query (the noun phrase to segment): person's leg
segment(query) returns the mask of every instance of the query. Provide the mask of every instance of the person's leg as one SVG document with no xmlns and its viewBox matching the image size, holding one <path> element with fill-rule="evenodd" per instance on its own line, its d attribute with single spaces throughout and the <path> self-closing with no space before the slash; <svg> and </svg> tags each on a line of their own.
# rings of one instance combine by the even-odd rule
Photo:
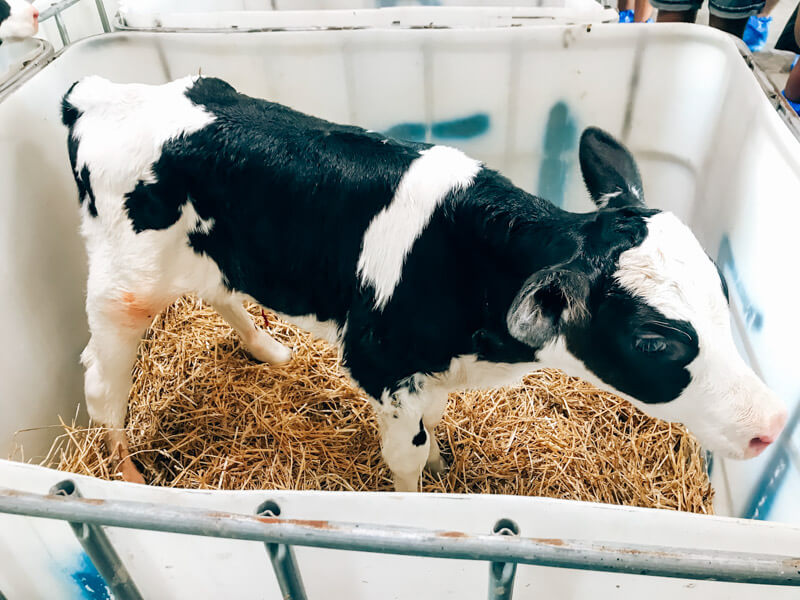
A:
<svg viewBox="0 0 800 600">
<path fill-rule="evenodd" d="M 702 7 L 703 0 L 650 0 L 650 5 L 658 11 L 656 21 L 660 23 L 694 23 L 696 19 L 698 10 Z"/>
<path fill-rule="evenodd" d="M 797 24 L 797 17 L 799 5 L 795 7 L 795 8 L 792 14 L 789 18 L 784 28 L 775 45 L 775 50 L 782 50 L 796 53 L 800 53 L 800 45 L 795 38 L 795 31 Z"/>
<path fill-rule="evenodd" d="M 800 103 L 800 68 L 794 67 L 790 73 L 784 89 L 784 95 L 788 100 L 794 104 Z"/>
<path fill-rule="evenodd" d="M 645 22 L 652 17 L 653 12 L 653 8 L 648 0 L 634 0 L 634 22 L 644 23 Z"/>
<path fill-rule="evenodd" d="M 733 19 L 720 17 L 710 13 L 709 18 L 709 24 L 710 26 L 740 38 L 742 38 L 749 16 Z"/>
<path fill-rule="evenodd" d="M 740 38 L 743 36 L 749 17 L 760 13 L 765 7 L 765 0 L 709 0 L 709 25 L 715 28 Z"/>
<path fill-rule="evenodd" d="M 797 105 L 800 104 L 800 69 L 795 65 L 792 69 L 784 89 L 783 94 L 790 102 L 797 113 Z M 798 11 L 797 7 L 792 16 L 795 20 L 793 29 L 794 31 L 795 44 L 800 48 L 800 19 L 797 18 Z"/>
<path fill-rule="evenodd" d="M 655 6 L 658 8 L 657 23 L 672 23 L 676 22 L 689 23 L 693 23 L 695 22 L 698 10 L 697 9 L 679 10 L 671 10 L 662 8 L 659 6 Z"/>
</svg>

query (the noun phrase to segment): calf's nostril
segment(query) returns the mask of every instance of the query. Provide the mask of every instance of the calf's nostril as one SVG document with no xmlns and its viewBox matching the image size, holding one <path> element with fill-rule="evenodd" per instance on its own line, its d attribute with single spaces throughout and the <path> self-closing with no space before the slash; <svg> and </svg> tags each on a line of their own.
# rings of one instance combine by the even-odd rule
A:
<svg viewBox="0 0 800 600">
<path fill-rule="evenodd" d="M 760 451 L 764 449 L 768 446 L 775 441 L 773 437 L 764 435 L 752 438 L 749 443 L 750 448 L 754 450 Z"/>
</svg>

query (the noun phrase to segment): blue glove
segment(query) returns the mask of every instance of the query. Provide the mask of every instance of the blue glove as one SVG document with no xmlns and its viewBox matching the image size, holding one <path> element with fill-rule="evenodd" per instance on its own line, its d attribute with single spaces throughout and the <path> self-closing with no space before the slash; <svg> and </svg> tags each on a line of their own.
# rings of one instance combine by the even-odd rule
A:
<svg viewBox="0 0 800 600">
<path fill-rule="evenodd" d="M 629 23 L 633 22 L 634 18 L 634 10 L 625 10 L 619 12 L 619 23 Z"/>
<path fill-rule="evenodd" d="M 743 34 L 743 40 L 752 52 L 761 51 L 764 47 L 768 37 L 769 29 L 769 25 L 772 20 L 771 16 L 761 17 L 757 15 L 753 15 L 748 18 L 745 30 Z"/>
</svg>

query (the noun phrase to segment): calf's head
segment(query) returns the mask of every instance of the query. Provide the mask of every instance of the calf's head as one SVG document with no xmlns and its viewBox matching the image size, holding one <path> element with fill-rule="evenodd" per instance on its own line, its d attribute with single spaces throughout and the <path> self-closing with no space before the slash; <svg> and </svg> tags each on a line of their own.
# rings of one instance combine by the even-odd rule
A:
<svg viewBox="0 0 800 600">
<path fill-rule="evenodd" d="M 640 175 L 631 154 L 604 131 L 590 127 L 581 137 L 580 162 L 585 182 L 598 209 L 583 224 L 573 253 L 564 262 L 531 276 L 519 292 L 506 318 L 512 336 L 540 350 L 539 358 L 625 398 L 650 416 L 685 424 L 707 448 L 737 459 L 754 457 L 779 436 L 787 418 L 784 404 L 763 384 L 737 353 L 732 333 L 726 285 L 714 263 L 689 229 L 670 213 L 645 208 Z"/>
<path fill-rule="evenodd" d="M 0 40 L 24 38 L 32 36 L 38 32 L 38 20 L 39 12 L 33 5 L 24 0 L 0 0 Z"/>
</svg>

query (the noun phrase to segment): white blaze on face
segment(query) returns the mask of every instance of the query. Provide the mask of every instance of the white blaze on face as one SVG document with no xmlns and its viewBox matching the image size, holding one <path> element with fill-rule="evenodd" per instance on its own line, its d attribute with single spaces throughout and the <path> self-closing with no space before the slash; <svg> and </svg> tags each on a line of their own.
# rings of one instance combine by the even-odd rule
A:
<svg viewBox="0 0 800 600">
<path fill-rule="evenodd" d="M 38 10 L 31 4 L 23 0 L 0 0 L 0 4 L 5 4 L 10 8 L 10 13 L 7 18 L 0 22 L 0 40 L 7 39 L 15 39 L 31 37 L 38 32 Z"/>
<path fill-rule="evenodd" d="M 622 253 L 615 277 L 624 288 L 664 314 L 666 318 L 688 321 L 698 334 L 699 354 L 688 366 L 692 379 L 678 398 L 668 403 L 654 405 L 633 401 L 640 409 L 656 417 L 685 424 L 707 449 L 718 451 L 735 458 L 748 458 L 757 454 L 778 436 L 786 420 L 786 409 L 782 402 L 763 384 L 738 354 L 732 334 L 729 308 L 723 293 L 718 271 L 690 230 L 671 213 L 658 213 L 648 219 L 648 234 L 642 244 Z"/>
</svg>

